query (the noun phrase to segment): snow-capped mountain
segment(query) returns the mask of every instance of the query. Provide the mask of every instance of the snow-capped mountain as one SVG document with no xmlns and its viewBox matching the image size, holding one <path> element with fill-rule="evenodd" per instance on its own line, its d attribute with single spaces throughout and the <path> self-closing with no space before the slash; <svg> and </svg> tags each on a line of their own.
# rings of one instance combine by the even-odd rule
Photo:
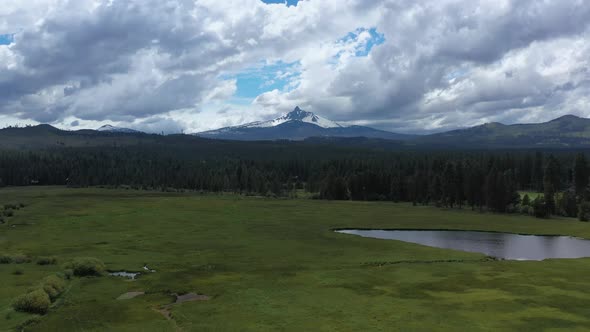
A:
<svg viewBox="0 0 590 332">
<path fill-rule="evenodd" d="M 259 121 L 233 127 L 227 127 L 230 128 L 259 128 L 274 127 L 284 123 L 292 121 L 296 121 L 313 124 L 323 128 L 343 128 L 340 124 L 316 115 L 314 113 L 305 111 L 297 107 L 293 111 L 273 120 L 265 121 Z"/>
<path fill-rule="evenodd" d="M 412 137 L 409 135 L 398 134 L 361 126 L 344 126 L 332 121 L 296 107 L 293 111 L 275 119 L 266 121 L 259 121 L 236 126 L 222 128 L 194 134 L 202 137 L 222 139 L 241 140 L 275 140 L 279 139 L 296 140 L 301 140 L 310 137 L 362 137 L 396 139 L 406 139 Z"/>
<path fill-rule="evenodd" d="M 107 124 L 108 125 L 104 125 L 97 129 L 96 128 L 97 131 L 106 132 L 126 133 L 138 133 L 139 131 L 128 128 L 112 126 Z"/>
</svg>

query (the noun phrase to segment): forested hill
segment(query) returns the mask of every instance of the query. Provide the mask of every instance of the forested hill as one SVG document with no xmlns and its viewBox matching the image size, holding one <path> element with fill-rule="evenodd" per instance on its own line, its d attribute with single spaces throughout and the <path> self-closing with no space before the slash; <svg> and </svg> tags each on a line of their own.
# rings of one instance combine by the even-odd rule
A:
<svg viewBox="0 0 590 332">
<path fill-rule="evenodd" d="M 585 155 L 570 151 L 536 152 L 519 150 L 503 151 L 430 150 L 426 144 L 417 149 L 408 142 L 362 138 L 313 138 L 303 141 L 261 141 L 257 142 L 213 140 L 186 135 L 172 135 L 164 136 L 140 133 L 120 133 L 89 131 L 62 131 L 46 125 L 25 128 L 9 128 L 0 131 L 0 186 L 45 185 L 96 186 L 128 186 L 153 190 L 184 189 L 214 192 L 234 192 L 261 195 L 289 196 L 300 189 L 319 198 L 334 199 L 407 201 L 417 204 L 435 204 L 449 207 L 467 205 L 476 208 L 502 212 L 511 211 L 538 215 L 557 214 L 573 216 L 583 207 L 590 211 L 589 164 Z M 543 199 L 521 201 L 516 190 L 530 190 L 544 193 Z"/>
<path fill-rule="evenodd" d="M 480 148 L 590 148 L 590 119 L 582 118 L 571 115 L 567 115 L 545 123 L 505 125 L 500 123 L 490 123 L 465 129 L 457 130 L 436 134 L 419 137 L 413 142 L 417 145 L 426 145 L 432 147 Z"/>
<path fill-rule="evenodd" d="M 19 128 L 10 128 L 0 129 L 0 149 L 31 149 L 61 147 L 133 146 L 139 145 L 203 147 L 207 146 L 214 149 L 221 146 L 239 148 L 245 146 L 250 147 L 276 145 L 302 146 L 323 144 L 324 145 L 393 150 L 434 149 L 571 149 L 590 148 L 590 119 L 567 115 L 545 123 L 504 125 L 499 123 L 490 123 L 469 128 L 396 140 L 380 138 L 352 137 L 310 137 L 304 140 L 300 144 L 284 140 L 266 141 L 228 141 L 209 139 L 191 135 L 165 135 L 149 134 L 138 132 L 85 130 L 69 131 L 61 130 L 48 125 L 42 125 Z"/>
</svg>

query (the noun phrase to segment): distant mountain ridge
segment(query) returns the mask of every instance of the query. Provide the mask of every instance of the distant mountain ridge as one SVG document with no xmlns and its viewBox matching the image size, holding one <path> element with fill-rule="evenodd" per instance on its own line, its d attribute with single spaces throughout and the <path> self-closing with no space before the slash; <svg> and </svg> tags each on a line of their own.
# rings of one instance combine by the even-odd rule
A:
<svg viewBox="0 0 590 332">
<path fill-rule="evenodd" d="M 276 140 L 280 139 L 295 140 L 302 140 L 312 137 L 359 137 L 376 138 L 396 140 L 405 140 L 413 138 L 414 135 L 399 134 L 362 126 L 345 126 L 317 115 L 311 112 L 307 112 L 297 107 L 294 110 L 282 116 L 272 120 L 254 122 L 236 126 L 228 127 L 197 133 L 195 135 L 208 138 L 235 140 Z"/>
<path fill-rule="evenodd" d="M 590 147 L 590 119 L 580 117 L 572 115 L 565 115 L 544 123 L 520 124 L 507 125 L 495 122 L 468 128 L 417 137 L 413 143 L 434 146 L 486 148 L 510 148 L 519 147 L 542 148 L 583 148 Z"/>
<path fill-rule="evenodd" d="M 421 136 L 402 135 L 360 126 L 343 126 L 316 116 L 312 113 L 298 110 L 271 121 L 251 123 L 243 126 L 229 127 L 226 133 L 223 128 L 210 135 L 161 135 L 144 133 L 126 128 L 108 127 L 98 130 L 85 129 L 72 131 L 59 129 L 47 124 L 23 127 L 11 127 L 0 129 L 0 149 L 30 149 L 54 147 L 122 146 L 137 145 L 165 145 L 172 144 L 206 145 L 218 140 L 220 144 L 238 144 L 230 140 L 247 141 L 278 141 L 285 140 L 298 141 L 311 145 L 315 144 L 389 150 L 435 149 L 590 149 L 590 119 L 570 115 L 566 115 L 544 123 L 506 125 L 499 123 L 488 123 L 468 128 Z M 266 143 L 252 142 L 253 146 Z M 270 127 L 270 122 L 279 124 Z M 323 123 L 323 127 L 314 123 Z"/>
</svg>

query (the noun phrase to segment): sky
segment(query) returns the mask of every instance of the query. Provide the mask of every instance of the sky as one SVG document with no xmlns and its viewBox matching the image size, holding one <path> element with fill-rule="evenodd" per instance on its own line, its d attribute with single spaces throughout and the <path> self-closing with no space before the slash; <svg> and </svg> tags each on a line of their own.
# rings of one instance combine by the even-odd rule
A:
<svg viewBox="0 0 590 332">
<path fill-rule="evenodd" d="M 542 122 L 567 114 L 590 117 L 590 2 L 583 0 L 307 0 L 295 1 L 225 0 L 3 0 L 0 9 L 0 126 L 46 123 L 65 129 L 96 128 L 107 123 L 150 132 L 191 133 L 277 117 L 297 106 L 345 125 L 364 125 L 400 133 L 431 133 L 476 125 L 488 122 L 517 123 Z"/>
</svg>

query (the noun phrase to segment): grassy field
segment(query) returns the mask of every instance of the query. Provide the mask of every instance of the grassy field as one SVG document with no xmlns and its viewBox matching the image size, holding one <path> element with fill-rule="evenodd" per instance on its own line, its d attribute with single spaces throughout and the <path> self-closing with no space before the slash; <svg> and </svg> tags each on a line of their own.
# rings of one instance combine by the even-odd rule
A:
<svg viewBox="0 0 590 332">
<path fill-rule="evenodd" d="M 140 271 L 145 263 L 157 271 L 133 281 L 115 277 L 76 278 L 68 282 L 67 290 L 45 316 L 26 330 L 39 331 L 173 331 L 427 331 L 556 330 L 590 330 L 590 259 L 552 260 L 537 262 L 492 261 L 482 255 L 433 248 L 395 241 L 368 239 L 331 232 L 333 228 L 418 228 L 490 230 L 537 234 L 563 234 L 590 238 L 590 224 L 569 220 L 539 220 L 523 216 L 481 214 L 465 210 L 444 210 L 405 204 L 273 199 L 90 189 L 37 188 L 0 189 L 0 202 L 22 202 L 27 205 L 0 227 L 0 253 L 58 257 L 59 264 L 42 266 L 33 263 L 0 265 L 0 330 L 10 330 L 34 316 L 13 311 L 10 305 L 13 299 L 48 275 L 63 270 L 63 264 L 75 257 L 95 257 L 104 261 L 110 270 Z M 211 300 L 181 303 L 170 307 L 171 317 L 167 318 L 156 310 L 174 301 L 171 294 L 187 292 L 209 295 Z M 128 291 L 143 291 L 147 294 L 128 300 L 116 300 Z"/>
</svg>

